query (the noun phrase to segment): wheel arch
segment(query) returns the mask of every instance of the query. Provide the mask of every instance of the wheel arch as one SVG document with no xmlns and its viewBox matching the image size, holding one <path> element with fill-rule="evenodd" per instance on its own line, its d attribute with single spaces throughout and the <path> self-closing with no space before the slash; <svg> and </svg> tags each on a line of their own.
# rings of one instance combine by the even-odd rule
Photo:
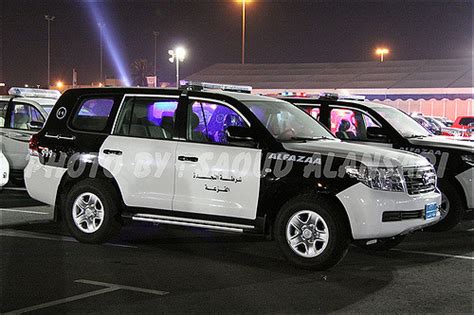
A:
<svg viewBox="0 0 474 315">
<path fill-rule="evenodd" d="M 117 195 L 121 199 L 118 201 L 122 204 L 122 209 L 126 209 L 125 208 L 124 200 L 119 187 L 118 183 L 114 177 L 109 171 L 104 168 L 100 166 L 96 166 L 92 163 L 88 163 L 83 171 L 80 176 L 72 177 L 67 171 L 63 176 L 58 187 L 54 208 L 54 221 L 59 222 L 62 220 L 62 214 L 61 210 L 64 205 L 66 198 L 67 193 L 71 188 L 74 184 L 87 179 L 95 178 L 99 179 L 104 180 L 111 184 L 116 191 Z"/>
</svg>

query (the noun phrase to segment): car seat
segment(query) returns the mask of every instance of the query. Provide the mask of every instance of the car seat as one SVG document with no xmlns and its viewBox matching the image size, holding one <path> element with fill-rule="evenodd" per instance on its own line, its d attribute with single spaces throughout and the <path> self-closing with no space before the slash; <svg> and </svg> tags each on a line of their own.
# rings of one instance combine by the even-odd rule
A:
<svg viewBox="0 0 474 315">
<path fill-rule="evenodd" d="M 338 132 L 336 132 L 336 137 L 340 138 L 341 139 L 352 139 L 356 138 L 355 134 L 351 131 L 347 131 L 351 128 L 351 124 L 348 120 L 342 119 L 340 122 L 338 130 Z"/>
</svg>

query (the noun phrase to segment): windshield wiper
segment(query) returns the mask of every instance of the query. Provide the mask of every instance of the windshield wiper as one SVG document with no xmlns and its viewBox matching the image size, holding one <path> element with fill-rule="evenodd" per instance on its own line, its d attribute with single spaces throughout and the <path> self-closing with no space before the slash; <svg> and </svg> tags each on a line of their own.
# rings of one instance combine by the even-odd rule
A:
<svg viewBox="0 0 474 315">
<path fill-rule="evenodd" d="M 286 141 L 302 141 L 304 142 L 309 141 L 313 141 L 330 140 L 336 140 L 333 138 L 328 137 L 324 136 L 319 136 L 321 137 L 292 137 L 288 140 Z"/>
<path fill-rule="evenodd" d="M 405 138 L 410 139 L 417 138 L 421 138 L 420 139 L 427 137 L 431 137 L 433 135 L 418 135 L 414 134 L 412 135 L 411 135 Z"/>
</svg>

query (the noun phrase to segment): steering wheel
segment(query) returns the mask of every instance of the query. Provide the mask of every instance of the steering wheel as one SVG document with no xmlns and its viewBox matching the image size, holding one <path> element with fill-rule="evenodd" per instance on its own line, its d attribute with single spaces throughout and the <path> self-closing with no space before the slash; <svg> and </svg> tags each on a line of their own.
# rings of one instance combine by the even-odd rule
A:
<svg viewBox="0 0 474 315">
<path fill-rule="evenodd" d="M 294 128 L 287 128 L 286 130 L 281 133 L 281 134 L 277 136 L 277 139 L 282 140 L 286 140 L 290 139 L 296 135 L 296 132 Z"/>
</svg>

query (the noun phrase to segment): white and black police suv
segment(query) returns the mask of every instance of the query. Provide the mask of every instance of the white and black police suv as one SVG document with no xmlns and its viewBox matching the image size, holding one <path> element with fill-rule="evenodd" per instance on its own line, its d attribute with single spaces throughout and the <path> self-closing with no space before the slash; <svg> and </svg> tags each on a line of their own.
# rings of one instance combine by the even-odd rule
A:
<svg viewBox="0 0 474 315">
<path fill-rule="evenodd" d="M 436 136 L 421 126 L 407 114 L 400 110 L 393 107 L 368 101 L 362 96 L 341 96 L 331 93 L 326 93 L 317 98 L 283 98 L 300 107 L 317 119 L 327 127 L 339 138 L 350 143 L 365 144 L 370 145 L 371 149 L 376 146 L 399 149 L 420 154 L 427 158 L 436 168 L 438 177 L 438 185 L 443 197 L 441 208 L 442 218 L 439 223 L 431 227 L 431 231 L 443 231 L 451 229 L 459 223 L 466 211 L 474 209 L 474 142 L 462 141 L 440 136 Z"/>
<path fill-rule="evenodd" d="M 352 240 L 364 240 L 380 246 L 393 246 L 406 234 L 437 222 L 440 218 L 439 205 L 442 198 L 436 187 L 436 175 L 433 168 L 426 159 L 416 154 L 344 143 L 337 139 L 321 124 L 288 102 L 250 94 L 251 87 L 189 83 L 181 89 L 109 88 L 69 90 L 59 99 L 43 129 L 30 140 L 31 159 L 25 173 L 26 186 L 32 197 L 55 207 L 56 217 L 65 221 L 73 236 L 84 243 L 102 243 L 118 231 L 124 219 L 225 231 L 261 233 L 276 239 L 285 257 L 295 264 L 305 268 L 324 269 L 333 266 L 343 258 Z"/>
</svg>

